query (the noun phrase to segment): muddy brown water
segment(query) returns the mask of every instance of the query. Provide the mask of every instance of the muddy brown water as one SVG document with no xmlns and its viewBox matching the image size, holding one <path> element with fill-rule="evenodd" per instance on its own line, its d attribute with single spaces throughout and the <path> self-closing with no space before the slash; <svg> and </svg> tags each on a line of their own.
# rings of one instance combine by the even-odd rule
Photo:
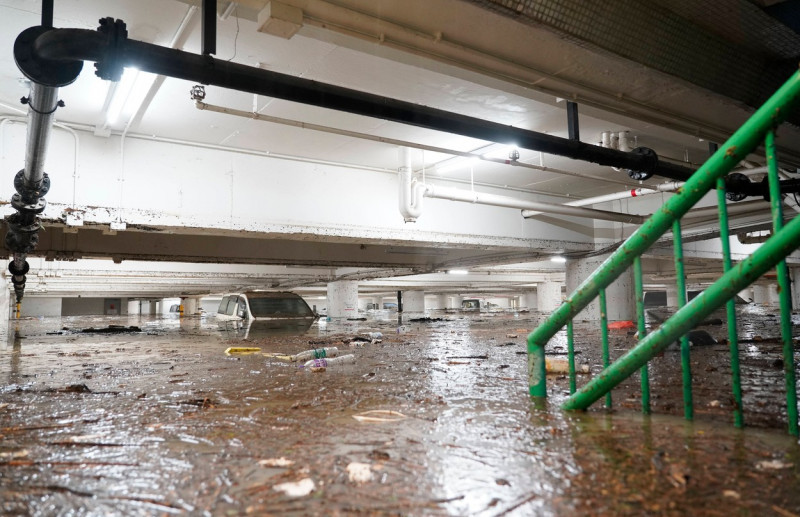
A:
<svg viewBox="0 0 800 517">
<path fill-rule="evenodd" d="M 343 322 L 320 321 L 308 328 L 284 332 L 274 329 L 244 337 L 242 331 L 221 330 L 212 318 L 157 319 L 85 317 L 21 320 L 7 344 L 0 344 L 0 508 L 4 515 L 777 515 L 800 515 L 800 444 L 786 433 L 786 411 L 777 320 L 752 305 L 739 310 L 746 430 L 732 428 L 727 344 L 697 347 L 692 352 L 695 422 L 682 419 L 680 354 L 669 351 L 651 361 L 653 416 L 640 415 L 638 378 L 629 379 L 613 392 L 613 410 L 595 404 L 588 412 L 565 413 L 558 408 L 569 392 L 567 376 L 548 376 L 549 399 L 535 402 L 527 396 L 525 338 L 541 316 L 537 314 L 435 314 L 444 321 L 399 324 L 395 316 Z M 297 353 L 312 347 L 309 341 L 356 355 L 356 362 L 313 373 L 266 353 Z M 595 325 L 576 325 L 578 363 L 600 371 L 599 333 Z M 140 326 L 142 332 L 106 334 L 77 333 L 60 329 L 102 328 L 111 324 Z M 611 331 L 612 359 L 632 345 L 634 338 L 626 331 Z M 353 417 L 375 409 L 401 413 L 394 422 L 359 421 Z M 376 330 L 384 334 L 383 342 L 351 347 L 341 340 Z M 228 346 L 261 347 L 259 354 L 225 356 Z M 566 350 L 563 332 L 547 348 L 554 355 Z M 725 326 L 703 327 L 719 340 L 726 338 Z M 292 495 L 279 488 L 305 487 L 306 495 Z M 579 386 L 591 376 L 580 375 Z"/>
</svg>

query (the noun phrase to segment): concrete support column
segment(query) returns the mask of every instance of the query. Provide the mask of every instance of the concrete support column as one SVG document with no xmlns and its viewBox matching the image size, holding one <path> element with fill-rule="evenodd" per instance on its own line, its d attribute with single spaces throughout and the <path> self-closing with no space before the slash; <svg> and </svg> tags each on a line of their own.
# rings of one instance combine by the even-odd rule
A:
<svg viewBox="0 0 800 517">
<path fill-rule="evenodd" d="M 678 305 L 678 292 L 677 285 L 673 284 L 667 284 L 666 289 L 666 304 L 668 308 L 677 309 Z"/>
<path fill-rule="evenodd" d="M 127 306 L 127 315 L 133 316 L 141 314 L 141 302 L 138 300 L 129 300 Z"/>
<path fill-rule="evenodd" d="M 606 288 L 607 321 L 635 320 L 635 296 L 633 274 L 632 268 L 628 268 L 618 279 Z M 608 256 L 600 256 L 568 261 L 566 272 L 567 292 L 572 293 Z M 599 299 L 597 298 L 578 314 L 577 319 L 583 319 L 591 321 L 596 321 L 600 319 L 599 304 Z"/>
<path fill-rule="evenodd" d="M 197 314 L 199 305 L 198 303 L 198 299 L 190 297 L 183 300 L 184 310 L 184 315 L 193 315 Z"/>
<path fill-rule="evenodd" d="M 10 312 L 12 303 L 9 288 L 9 282 L 5 276 L 0 276 L 0 343 L 6 343 L 8 336 Z"/>
<path fill-rule="evenodd" d="M 751 287 L 753 287 L 753 302 L 760 305 L 769 305 L 770 302 L 769 297 L 769 291 L 768 286 L 764 285 L 755 284 Z"/>
<path fill-rule="evenodd" d="M 157 315 L 158 313 L 158 308 L 159 302 L 156 300 L 150 300 L 149 303 L 149 315 Z"/>
<path fill-rule="evenodd" d="M 403 299 L 403 309 L 404 313 L 420 313 L 425 311 L 425 295 L 424 291 L 403 291 L 402 295 Z"/>
<path fill-rule="evenodd" d="M 353 317 L 357 317 L 358 299 L 358 281 L 346 280 L 342 281 L 332 282 L 327 285 L 327 308 L 328 316 L 332 318 Z"/>
<path fill-rule="evenodd" d="M 529 310 L 535 310 L 538 308 L 537 291 L 528 291 L 523 294 L 521 298 L 521 308 L 526 308 Z"/>
<path fill-rule="evenodd" d="M 779 306 L 780 304 L 778 289 L 777 283 L 767 285 L 768 291 L 768 301 L 769 305 L 775 306 Z"/>
<path fill-rule="evenodd" d="M 539 311 L 548 313 L 552 312 L 559 307 L 562 301 L 562 284 L 558 282 L 541 282 L 537 284 L 537 299 L 536 306 Z"/>
<path fill-rule="evenodd" d="M 434 308 L 438 309 L 443 310 L 448 308 L 448 296 L 446 295 L 438 295 L 437 298 L 437 307 Z"/>
<path fill-rule="evenodd" d="M 791 288 L 791 295 L 792 305 L 793 309 L 797 309 L 800 305 L 800 269 L 795 268 L 790 270 Z"/>
</svg>

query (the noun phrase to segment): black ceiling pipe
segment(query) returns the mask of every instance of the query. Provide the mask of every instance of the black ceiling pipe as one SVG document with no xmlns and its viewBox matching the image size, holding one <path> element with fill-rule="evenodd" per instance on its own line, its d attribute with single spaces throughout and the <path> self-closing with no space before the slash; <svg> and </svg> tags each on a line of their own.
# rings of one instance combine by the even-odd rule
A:
<svg viewBox="0 0 800 517">
<path fill-rule="evenodd" d="M 629 170 L 635 180 L 657 175 L 684 182 L 693 174 L 693 169 L 659 161 L 657 155 L 646 147 L 626 152 L 479 119 L 425 106 L 248 66 L 129 39 L 123 22 L 107 18 L 101 21 L 100 31 L 81 29 L 53 29 L 42 32 L 42 27 L 31 27 L 19 35 L 18 40 L 30 31 L 36 31 L 32 53 L 40 64 L 47 67 L 76 66 L 82 61 L 94 61 L 100 78 L 116 80 L 125 66 L 133 66 L 151 73 L 357 114 L 500 143 L 513 143 L 522 148 Z M 18 61 L 23 73 L 29 74 Z"/>
</svg>

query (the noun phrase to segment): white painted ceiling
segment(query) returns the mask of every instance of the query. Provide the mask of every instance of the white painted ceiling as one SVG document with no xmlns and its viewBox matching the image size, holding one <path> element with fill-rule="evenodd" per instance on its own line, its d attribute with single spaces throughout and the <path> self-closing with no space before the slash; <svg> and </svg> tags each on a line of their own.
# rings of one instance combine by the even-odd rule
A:
<svg viewBox="0 0 800 517">
<path fill-rule="evenodd" d="M 565 103 L 554 97 L 530 91 L 528 96 L 489 87 L 437 71 L 380 57 L 300 34 L 288 40 L 257 31 L 257 22 L 238 17 L 237 12 L 218 24 L 217 58 L 222 59 L 417 103 L 509 125 L 567 137 Z M 128 127 L 130 135 L 136 133 L 391 170 L 398 166 L 395 146 L 197 110 L 189 96 L 190 82 L 167 77 L 139 121 Z M 54 25 L 58 27 L 96 28 L 99 17 L 112 16 L 126 21 L 130 38 L 166 46 L 171 42 L 185 16 L 191 16 L 183 50 L 200 53 L 200 9 L 177 1 L 149 0 L 132 1 L 56 0 Z M 207 103 L 269 115 L 462 151 L 479 150 L 492 143 L 330 110 L 207 86 Z M 501 186 L 582 197 L 598 194 L 598 190 L 620 190 L 624 186 L 482 162 L 473 165 L 461 158 L 462 167 L 443 173 L 444 177 Z M 583 141 L 598 142 L 601 130 L 629 130 L 639 145 L 653 146 L 664 157 L 702 161 L 707 145 L 695 138 L 632 120 L 610 121 L 582 114 L 579 122 Z M 0 57 L 0 110 L 19 106 L 18 99 L 28 92 L 10 52 L 16 35 L 25 28 L 39 23 L 39 0 L 4 1 L 0 2 L 2 30 L 0 48 L 7 49 Z M 89 63 L 75 83 L 61 91 L 67 107 L 57 113 L 60 121 L 93 126 L 104 122 L 103 109 L 110 83 L 95 77 L 93 68 Z M 636 187 L 637 183 L 606 167 L 522 150 L 522 162 L 606 176 Z M 425 169 L 435 177 L 435 165 L 451 158 L 439 153 L 416 151 L 413 155 L 415 170 Z M 131 114 L 125 113 L 110 130 L 123 131 Z"/>
</svg>

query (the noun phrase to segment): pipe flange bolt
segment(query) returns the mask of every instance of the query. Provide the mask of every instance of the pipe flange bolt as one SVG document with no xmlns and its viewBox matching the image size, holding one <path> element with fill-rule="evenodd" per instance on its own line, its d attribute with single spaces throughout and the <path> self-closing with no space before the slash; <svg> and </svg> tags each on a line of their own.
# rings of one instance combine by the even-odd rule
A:
<svg viewBox="0 0 800 517">
<path fill-rule="evenodd" d="M 99 60 L 95 63 L 96 75 L 102 79 L 115 82 L 120 81 L 124 70 L 123 59 L 124 44 L 128 36 L 125 22 L 121 20 L 116 20 L 110 17 L 106 17 L 99 20 L 98 32 L 106 35 L 107 39 L 106 51 L 103 59 Z"/>
<path fill-rule="evenodd" d="M 33 187 L 26 185 L 24 174 L 25 174 L 24 168 L 16 174 L 13 182 L 15 190 L 24 198 L 27 200 L 32 201 L 40 197 L 44 197 L 48 193 L 51 186 L 51 181 L 48 174 L 43 172 L 40 184 Z"/>
<path fill-rule="evenodd" d="M 79 60 L 71 61 L 51 60 L 40 57 L 35 50 L 36 39 L 43 34 L 53 29 L 51 27 L 36 26 L 26 29 L 17 36 L 14 45 L 14 59 L 18 67 L 27 78 L 40 85 L 51 87 L 61 87 L 71 84 L 78 78 L 83 66 L 83 61 Z"/>
<path fill-rule="evenodd" d="M 24 214 L 37 215 L 42 213 L 45 209 L 47 205 L 46 200 L 42 198 L 37 200 L 35 203 L 24 203 L 21 196 L 18 194 L 13 194 L 11 201 L 11 206 L 19 212 Z"/>
</svg>

